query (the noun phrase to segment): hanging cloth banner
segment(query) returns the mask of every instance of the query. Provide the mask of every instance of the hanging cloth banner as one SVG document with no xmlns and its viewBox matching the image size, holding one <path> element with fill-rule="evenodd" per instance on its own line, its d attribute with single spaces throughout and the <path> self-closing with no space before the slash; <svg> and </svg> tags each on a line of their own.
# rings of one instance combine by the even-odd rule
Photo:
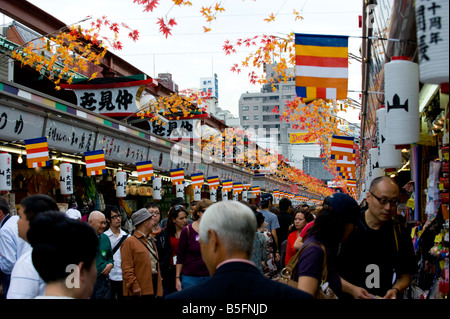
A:
<svg viewBox="0 0 450 319">
<path fill-rule="evenodd" d="M 232 190 L 233 186 L 233 184 L 232 180 L 224 180 L 222 183 L 222 189 L 223 191 L 227 191 L 227 192 L 231 190 Z"/>
<path fill-rule="evenodd" d="M 184 180 L 184 169 L 182 168 L 178 168 L 176 169 L 172 169 L 170 170 L 172 182 L 172 185 L 178 185 L 183 184 Z"/>
<path fill-rule="evenodd" d="M 295 51 L 296 57 L 295 68 L 296 90 L 297 96 L 301 98 L 306 102 L 318 99 L 347 99 L 348 81 L 348 36 L 323 35 L 305 34 L 295 34 Z"/>
<path fill-rule="evenodd" d="M 191 182 L 193 187 L 196 188 L 202 188 L 202 187 L 204 183 L 204 174 L 202 173 L 193 173 L 195 174 L 191 174 Z"/>
<path fill-rule="evenodd" d="M 47 137 L 41 137 L 39 138 L 29 139 L 24 141 L 25 143 L 27 158 L 27 164 L 28 168 L 44 167 L 48 165 L 50 160 L 49 156 L 48 147 Z"/>
<path fill-rule="evenodd" d="M 106 174 L 106 164 L 105 160 L 104 149 L 100 149 L 102 150 L 96 150 L 92 151 L 84 152 L 86 167 L 88 177 L 89 176 L 93 176 L 97 175 Z"/>
<path fill-rule="evenodd" d="M 259 195 L 261 191 L 259 186 L 254 186 L 256 187 L 252 187 L 251 190 L 252 194 L 255 196 Z"/>
<path fill-rule="evenodd" d="M 243 188 L 243 184 L 239 182 L 235 182 L 237 183 L 233 183 L 233 192 L 239 194 L 242 192 Z"/>
<path fill-rule="evenodd" d="M 207 177 L 208 187 L 209 185 L 210 190 L 217 189 L 220 184 L 218 176 L 209 176 L 211 177 Z"/>
<path fill-rule="evenodd" d="M 149 181 L 153 179 L 154 175 L 153 166 L 152 161 L 141 161 L 143 162 L 138 162 L 136 163 L 136 167 L 138 175 L 138 181 L 142 182 L 145 181 Z"/>
</svg>

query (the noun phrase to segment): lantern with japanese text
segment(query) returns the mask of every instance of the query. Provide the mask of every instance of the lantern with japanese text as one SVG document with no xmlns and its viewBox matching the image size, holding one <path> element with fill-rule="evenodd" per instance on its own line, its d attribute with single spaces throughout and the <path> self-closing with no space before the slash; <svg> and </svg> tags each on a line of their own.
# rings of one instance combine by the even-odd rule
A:
<svg viewBox="0 0 450 319">
<path fill-rule="evenodd" d="M 60 166 L 60 191 L 62 195 L 69 195 L 73 194 L 73 165 L 69 163 L 62 163 Z"/>
<path fill-rule="evenodd" d="M 9 153 L 3 152 L 1 153 L 0 154 L 0 191 L 11 191 L 12 189 L 12 181 L 11 160 L 11 156 Z"/>
<path fill-rule="evenodd" d="M 210 200 L 213 202 L 217 202 L 217 188 L 211 188 L 210 191 Z"/>
<path fill-rule="evenodd" d="M 182 184 L 176 184 L 176 197 L 180 197 L 184 198 L 184 184 L 180 183 Z"/>
<path fill-rule="evenodd" d="M 125 197 L 126 197 L 126 190 L 127 180 L 127 176 L 126 172 L 122 171 L 118 171 L 116 175 L 116 197 L 120 198 Z"/>
<path fill-rule="evenodd" d="M 419 109 L 419 67 L 417 63 L 412 62 L 406 57 L 392 57 L 392 61 L 385 64 L 385 94 L 386 116 L 386 138 L 388 143 L 396 145 L 405 144 L 411 144 L 419 141 L 420 126 Z"/>
<path fill-rule="evenodd" d="M 373 148 L 369 150 L 369 154 L 370 162 L 369 160 L 370 165 L 370 169 L 372 172 L 372 180 L 376 178 L 384 175 L 384 173 L 382 169 L 379 166 L 378 152 L 378 148 L 377 147 L 373 147 Z"/>
<path fill-rule="evenodd" d="M 449 0 L 416 0 L 415 5 L 417 37 L 419 57 L 420 77 L 420 82 L 434 84 L 449 83 Z"/>
<path fill-rule="evenodd" d="M 161 195 L 162 181 L 161 177 L 154 177 L 153 180 L 153 185 L 152 183 L 153 189 L 153 199 L 156 200 L 160 200 L 162 199 Z"/>
</svg>

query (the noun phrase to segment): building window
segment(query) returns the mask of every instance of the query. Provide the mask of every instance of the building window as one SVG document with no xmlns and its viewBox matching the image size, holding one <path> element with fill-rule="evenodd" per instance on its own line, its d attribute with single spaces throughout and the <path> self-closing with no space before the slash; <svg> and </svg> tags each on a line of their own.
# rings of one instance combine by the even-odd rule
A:
<svg viewBox="0 0 450 319">
<path fill-rule="evenodd" d="M 259 115 L 254 115 L 254 120 L 259 120 Z"/>
<path fill-rule="evenodd" d="M 259 125 L 254 125 L 254 129 L 257 130 L 255 129 L 259 129 Z"/>
<path fill-rule="evenodd" d="M 255 105 L 257 106 L 253 106 L 253 110 L 256 111 L 258 111 L 259 107 L 260 106 Z"/>
<path fill-rule="evenodd" d="M 243 116 L 243 120 L 249 120 L 249 116 Z"/>
<path fill-rule="evenodd" d="M 242 111 L 249 111 L 249 106 L 243 106 L 242 109 Z"/>
<path fill-rule="evenodd" d="M 245 97 L 244 96 L 243 101 L 251 101 L 252 99 L 252 97 Z"/>
</svg>

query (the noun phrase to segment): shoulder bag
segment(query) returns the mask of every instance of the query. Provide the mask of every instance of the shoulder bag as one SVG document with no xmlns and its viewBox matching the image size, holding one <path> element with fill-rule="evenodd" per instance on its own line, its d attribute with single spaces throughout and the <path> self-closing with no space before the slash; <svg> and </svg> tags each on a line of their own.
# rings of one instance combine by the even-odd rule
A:
<svg viewBox="0 0 450 319">
<path fill-rule="evenodd" d="M 327 265 L 327 256 L 325 247 L 321 243 L 315 242 L 311 242 L 306 244 L 302 245 L 301 249 L 292 257 L 286 266 L 281 272 L 281 277 L 273 280 L 287 284 L 292 287 L 297 288 L 298 284 L 297 280 L 292 279 L 296 277 L 298 260 L 301 255 L 308 246 L 313 244 L 321 247 L 324 253 L 324 256 L 322 270 L 322 277 L 314 299 L 337 299 L 337 297 L 331 289 L 328 284 L 327 279 L 328 272 Z"/>
</svg>

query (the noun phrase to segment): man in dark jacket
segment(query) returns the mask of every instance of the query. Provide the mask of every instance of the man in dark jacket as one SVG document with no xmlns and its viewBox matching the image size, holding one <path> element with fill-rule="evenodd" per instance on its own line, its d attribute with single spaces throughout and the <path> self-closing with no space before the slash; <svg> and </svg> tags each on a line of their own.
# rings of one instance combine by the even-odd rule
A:
<svg viewBox="0 0 450 319">
<path fill-rule="evenodd" d="M 244 204 L 233 201 L 222 201 L 209 206 L 204 213 L 199 226 L 200 232 L 200 243 L 202 255 L 211 277 L 198 285 L 168 295 L 166 299 L 213 299 L 217 300 L 230 299 L 240 300 L 263 299 L 312 299 L 311 295 L 282 283 L 277 282 L 262 275 L 250 259 L 256 227 L 256 219 L 252 210 Z M 230 223 L 230 221 L 240 221 Z"/>
</svg>

